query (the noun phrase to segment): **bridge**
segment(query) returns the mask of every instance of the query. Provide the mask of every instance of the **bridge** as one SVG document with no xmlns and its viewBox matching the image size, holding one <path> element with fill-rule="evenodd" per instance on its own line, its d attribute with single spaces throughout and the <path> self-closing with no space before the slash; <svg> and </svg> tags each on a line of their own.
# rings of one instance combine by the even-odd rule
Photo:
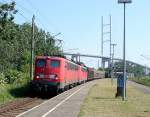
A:
<svg viewBox="0 0 150 117">
<path fill-rule="evenodd" d="M 102 60 L 102 68 L 106 67 L 105 66 L 105 62 L 110 62 L 111 59 L 108 57 L 107 57 L 96 55 L 82 54 L 78 53 L 74 54 L 76 53 L 62 53 L 65 55 L 70 55 L 72 60 L 80 62 L 80 57 L 84 57 L 97 58 L 101 58 Z"/>
<path fill-rule="evenodd" d="M 117 61 L 124 61 L 122 59 L 118 58 L 113 58 L 113 60 L 109 57 L 102 56 L 96 55 L 85 54 L 75 53 L 64 53 L 62 54 L 71 56 L 71 59 L 75 61 L 79 61 L 80 63 L 80 57 L 86 57 L 97 58 L 101 58 L 102 60 L 102 64 L 101 62 L 102 66 L 101 64 L 102 68 L 105 68 L 105 64 L 107 61 L 109 66 L 110 64 L 109 68 L 111 65 L 112 64 L 114 63 L 110 63 L 114 61 L 114 60 Z M 145 68 L 145 72 L 147 70 L 150 74 L 150 67 L 145 67 L 145 66 L 132 61 L 128 60 L 125 61 L 133 65 L 143 66 L 141 67 Z"/>
</svg>

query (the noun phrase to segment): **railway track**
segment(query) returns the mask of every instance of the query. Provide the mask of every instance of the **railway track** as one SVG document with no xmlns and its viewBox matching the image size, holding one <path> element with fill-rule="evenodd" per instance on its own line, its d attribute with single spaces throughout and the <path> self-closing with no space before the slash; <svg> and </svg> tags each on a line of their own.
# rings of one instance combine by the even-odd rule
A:
<svg viewBox="0 0 150 117">
<path fill-rule="evenodd" d="M 32 98 L 26 97 L 28 98 L 19 99 L 11 102 L 5 103 L 7 104 L 0 105 L 0 117 L 14 117 L 20 113 L 25 111 L 43 102 L 44 100 L 45 99 L 38 98 L 36 97 Z"/>
</svg>

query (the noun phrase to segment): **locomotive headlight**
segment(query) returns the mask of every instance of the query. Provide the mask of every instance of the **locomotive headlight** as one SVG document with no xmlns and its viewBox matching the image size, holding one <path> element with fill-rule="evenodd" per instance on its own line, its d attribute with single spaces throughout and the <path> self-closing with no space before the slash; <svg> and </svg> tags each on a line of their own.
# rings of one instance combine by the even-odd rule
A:
<svg viewBox="0 0 150 117">
<path fill-rule="evenodd" d="M 39 76 L 39 75 L 37 75 L 36 77 L 38 80 Z"/>
</svg>

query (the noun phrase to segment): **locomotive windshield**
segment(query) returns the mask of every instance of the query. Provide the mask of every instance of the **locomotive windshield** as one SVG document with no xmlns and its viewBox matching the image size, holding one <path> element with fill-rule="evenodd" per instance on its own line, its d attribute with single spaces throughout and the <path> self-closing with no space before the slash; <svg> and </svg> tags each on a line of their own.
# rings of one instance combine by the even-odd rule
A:
<svg viewBox="0 0 150 117">
<path fill-rule="evenodd" d="M 38 59 L 37 61 L 37 65 L 36 63 L 37 67 L 45 67 L 46 63 L 47 62 L 43 59 Z"/>
<path fill-rule="evenodd" d="M 56 60 L 51 60 L 50 65 L 51 67 L 56 68 L 60 66 L 60 61 Z"/>
</svg>

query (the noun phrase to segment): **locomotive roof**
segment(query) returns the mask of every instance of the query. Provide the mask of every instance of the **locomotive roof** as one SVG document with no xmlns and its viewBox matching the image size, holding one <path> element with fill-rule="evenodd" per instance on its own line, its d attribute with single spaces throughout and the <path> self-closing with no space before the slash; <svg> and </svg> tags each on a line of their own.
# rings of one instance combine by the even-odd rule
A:
<svg viewBox="0 0 150 117">
<path fill-rule="evenodd" d="M 36 58 L 46 59 L 49 58 L 54 58 L 58 59 L 59 58 L 63 58 L 63 57 L 51 56 L 36 56 Z"/>
<path fill-rule="evenodd" d="M 58 56 L 36 56 L 36 58 L 41 59 L 51 59 L 49 58 L 56 59 L 64 59 L 69 61 L 75 64 L 79 65 L 83 67 L 86 67 L 84 63 L 82 62 L 76 62 L 72 60 L 67 59 L 66 57 Z"/>
</svg>

